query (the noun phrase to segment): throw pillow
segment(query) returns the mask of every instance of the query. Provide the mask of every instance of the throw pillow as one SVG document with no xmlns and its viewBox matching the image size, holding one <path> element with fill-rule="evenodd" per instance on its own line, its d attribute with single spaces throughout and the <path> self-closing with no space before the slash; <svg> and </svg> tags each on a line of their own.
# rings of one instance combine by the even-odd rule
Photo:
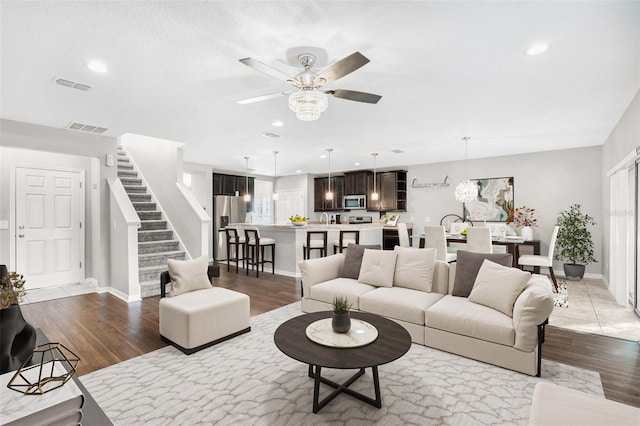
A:
<svg viewBox="0 0 640 426">
<path fill-rule="evenodd" d="M 347 250 L 342 270 L 340 276 L 344 278 L 358 279 L 360 271 L 363 255 L 365 249 L 374 249 L 381 250 L 381 245 L 358 245 L 350 243 L 347 247 Z"/>
<path fill-rule="evenodd" d="M 513 316 L 514 303 L 518 297 L 527 286 L 532 274 L 528 272 L 522 271 L 516 268 L 502 266 L 488 260 L 484 260 L 476 278 L 475 283 L 469 297 L 469 301 L 493 308 L 511 317 Z"/>
<path fill-rule="evenodd" d="M 389 251 L 365 249 L 363 254 L 362 263 L 358 279 L 358 282 L 380 287 L 392 287 L 393 283 L 397 253 L 394 251 Z"/>
<path fill-rule="evenodd" d="M 456 270 L 452 294 L 453 296 L 468 297 L 473 287 L 477 274 L 485 259 L 492 261 L 501 265 L 508 266 L 512 266 L 512 257 L 510 254 L 496 253 L 497 254 L 471 252 L 458 249 L 457 253 Z"/>
<path fill-rule="evenodd" d="M 434 248 L 422 249 L 396 246 L 393 250 L 397 253 L 397 257 L 393 282 L 394 286 L 402 287 L 427 292 L 431 292 L 432 288 L 436 251 Z"/>
<path fill-rule="evenodd" d="M 207 256 L 202 256 L 195 259 L 182 261 L 180 260 L 168 259 L 167 263 L 171 280 L 171 290 L 169 296 L 174 296 L 196 290 L 204 289 L 212 287 L 207 274 L 209 260 Z"/>
</svg>

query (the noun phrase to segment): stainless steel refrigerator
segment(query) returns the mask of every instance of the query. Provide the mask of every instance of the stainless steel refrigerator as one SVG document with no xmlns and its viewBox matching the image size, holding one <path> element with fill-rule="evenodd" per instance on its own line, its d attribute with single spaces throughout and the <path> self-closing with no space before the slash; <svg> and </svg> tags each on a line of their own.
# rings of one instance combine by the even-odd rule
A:
<svg viewBox="0 0 640 426">
<path fill-rule="evenodd" d="M 227 196 L 219 195 L 214 197 L 213 203 L 214 213 L 214 258 L 218 261 L 226 261 L 227 256 L 226 245 L 226 236 L 224 230 L 228 224 L 237 223 L 245 223 L 247 207 L 247 203 L 242 197 L 234 196 Z"/>
</svg>

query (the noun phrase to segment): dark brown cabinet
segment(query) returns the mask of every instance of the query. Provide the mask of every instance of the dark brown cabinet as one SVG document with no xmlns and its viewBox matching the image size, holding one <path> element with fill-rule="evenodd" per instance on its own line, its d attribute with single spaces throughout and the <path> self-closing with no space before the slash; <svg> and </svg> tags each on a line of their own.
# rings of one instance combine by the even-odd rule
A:
<svg viewBox="0 0 640 426">
<path fill-rule="evenodd" d="M 390 171 L 386 172 L 381 172 L 376 174 L 376 189 L 380 197 L 377 201 L 371 200 L 370 193 L 368 199 L 368 210 L 373 211 L 406 211 L 407 207 L 406 194 L 407 187 L 406 178 L 406 171 Z M 370 191 L 372 192 L 374 187 L 373 182 L 373 174 L 368 178 Z"/>
<path fill-rule="evenodd" d="M 329 188 L 329 177 L 318 178 L 314 178 L 314 211 L 328 211 L 343 210 L 344 184 L 345 180 L 343 176 L 338 176 L 334 177 L 331 177 L 331 192 L 333 192 L 333 200 L 326 200 L 325 195 Z"/>
<path fill-rule="evenodd" d="M 372 172 L 366 171 L 360 172 L 353 172 L 345 173 L 344 178 L 344 195 L 368 195 L 368 176 L 371 175 L 372 177 Z"/>
<path fill-rule="evenodd" d="M 213 175 L 213 195 L 223 195 L 236 196 L 234 195 L 244 196 L 247 191 L 248 186 L 248 192 L 252 197 L 252 201 L 249 203 L 247 211 L 253 211 L 253 198 L 255 183 L 255 178 L 251 177 L 231 175 L 215 173 Z"/>
</svg>

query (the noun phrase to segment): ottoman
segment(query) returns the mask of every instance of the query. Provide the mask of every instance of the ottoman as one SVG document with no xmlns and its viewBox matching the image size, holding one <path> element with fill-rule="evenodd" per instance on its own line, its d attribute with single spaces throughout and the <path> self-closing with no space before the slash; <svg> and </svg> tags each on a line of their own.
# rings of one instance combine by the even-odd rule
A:
<svg viewBox="0 0 640 426">
<path fill-rule="evenodd" d="M 191 354 L 212 345 L 246 332 L 250 332 L 250 298 L 245 294 L 219 287 L 214 287 L 181 294 L 177 296 L 162 298 L 159 303 L 159 324 L 160 334 L 163 341 L 174 346 L 186 354 Z"/>
</svg>

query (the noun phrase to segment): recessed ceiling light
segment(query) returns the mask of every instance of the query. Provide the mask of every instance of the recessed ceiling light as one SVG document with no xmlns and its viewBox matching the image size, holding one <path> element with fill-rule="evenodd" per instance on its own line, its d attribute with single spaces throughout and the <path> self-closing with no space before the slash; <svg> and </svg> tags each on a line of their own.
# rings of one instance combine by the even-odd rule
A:
<svg viewBox="0 0 640 426">
<path fill-rule="evenodd" d="M 538 43 L 530 46 L 524 53 L 527 55 L 532 56 L 540 54 L 545 52 L 551 47 L 547 44 L 543 43 Z"/>
<path fill-rule="evenodd" d="M 326 156 L 325 154 L 321 154 L 323 155 L 319 155 L 321 156 L 319 157 L 323 159 L 327 157 Z"/>
<path fill-rule="evenodd" d="M 354 162 L 354 166 L 359 166 L 360 164 L 360 162 Z"/>
<path fill-rule="evenodd" d="M 97 61 L 90 61 L 87 65 L 88 68 L 93 71 L 99 73 L 106 73 L 108 70 L 106 66 L 103 62 Z"/>
<path fill-rule="evenodd" d="M 297 171 L 296 169 L 296 173 L 301 173 L 302 172 L 299 168 Z"/>
<path fill-rule="evenodd" d="M 272 123 L 272 126 L 277 127 L 283 127 L 284 123 L 281 121 L 277 120 Z"/>
</svg>

